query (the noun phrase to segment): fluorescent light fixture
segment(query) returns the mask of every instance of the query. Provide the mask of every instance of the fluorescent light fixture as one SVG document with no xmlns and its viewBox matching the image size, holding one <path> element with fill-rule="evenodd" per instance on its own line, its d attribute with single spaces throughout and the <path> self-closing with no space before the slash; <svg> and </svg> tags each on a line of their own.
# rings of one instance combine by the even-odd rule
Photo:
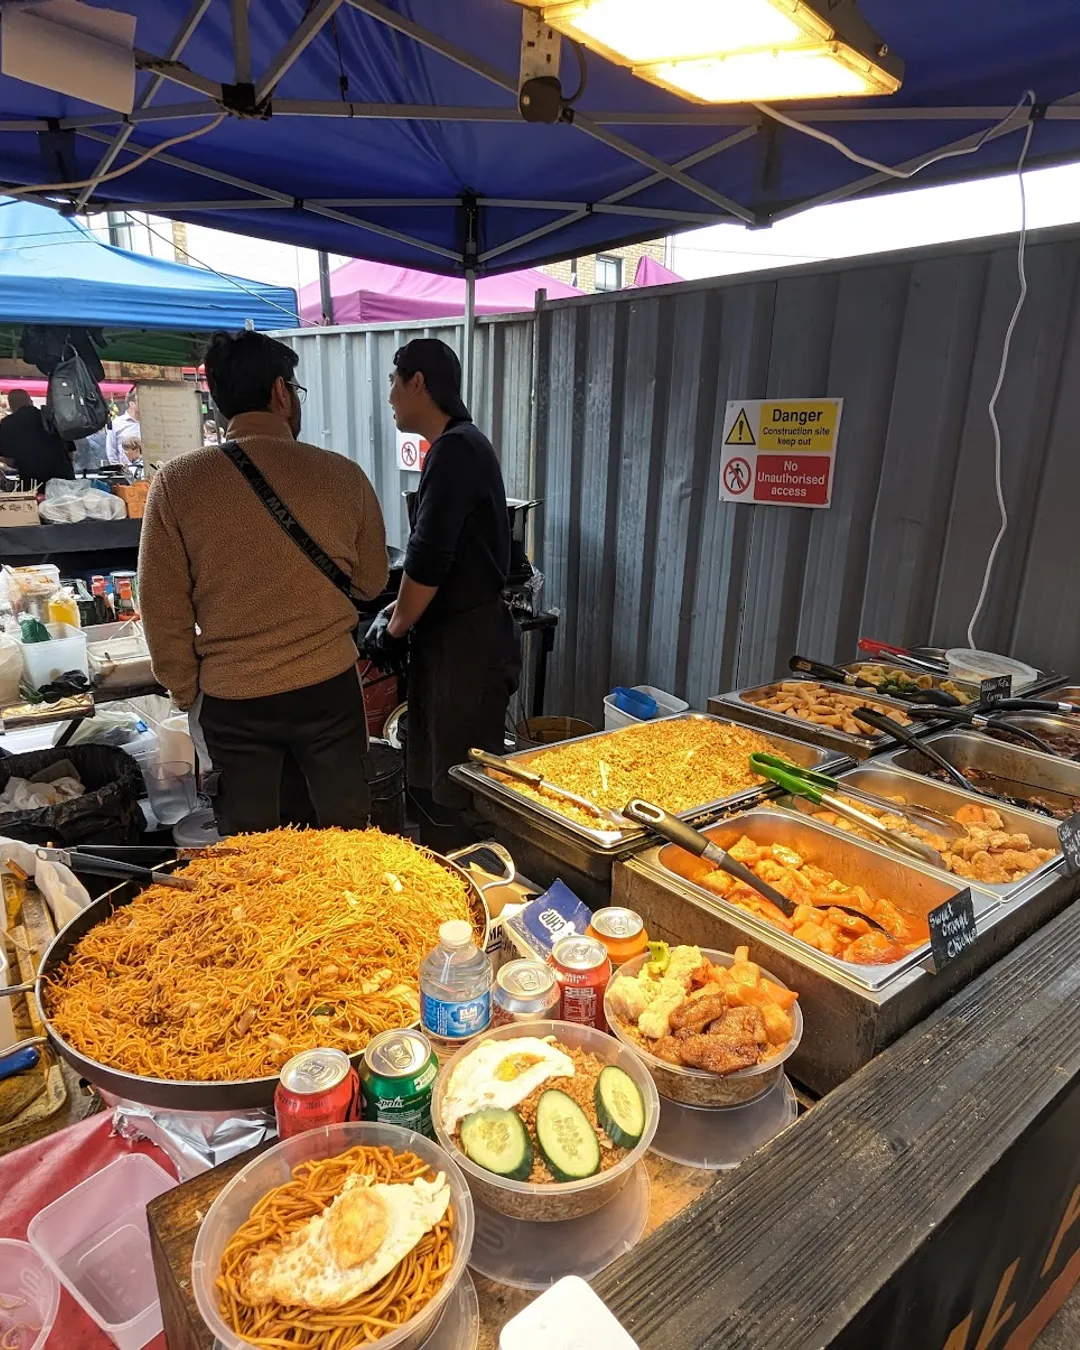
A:
<svg viewBox="0 0 1080 1350">
<path fill-rule="evenodd" d="M 540 11 L 545 24 L 618 64 L 630 67 L 636 76 L 701 103 L 726 103 L 893 94 L 900 86 L 903 67 L 860 16 L 853 0 L 842 0 L 829 6 L 829 19 L 807 0 L 516 0 Z"/>
</svg>

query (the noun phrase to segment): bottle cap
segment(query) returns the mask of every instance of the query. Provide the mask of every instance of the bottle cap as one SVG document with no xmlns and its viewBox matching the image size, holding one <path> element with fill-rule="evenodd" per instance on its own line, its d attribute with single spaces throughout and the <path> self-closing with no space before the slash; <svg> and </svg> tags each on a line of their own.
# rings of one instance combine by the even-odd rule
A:
<svg viewBox="0 0 1080 1350">
<path fill-rule="evenodd" d="M 450 948 L 460 948 L 470 943 L 472 939 L 472 927 L 466 920 L 451 920 L 445 922 L 440 926 L 439 933 L 440 941 L 443 946 Z"/>
</svg>

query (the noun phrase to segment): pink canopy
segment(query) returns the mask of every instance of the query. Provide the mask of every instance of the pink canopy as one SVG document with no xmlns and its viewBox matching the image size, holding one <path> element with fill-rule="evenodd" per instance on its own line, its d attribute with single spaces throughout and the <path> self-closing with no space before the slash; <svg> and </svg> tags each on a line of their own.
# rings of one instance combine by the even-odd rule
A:
<svg viewBox="0 0 1080 1350">
<path fill-rule="evenodd" d="M 442 276 L 355 258 L 330 273 L 335 324 L 398 322 L 463 316 L 465 301 L 465 279 Z M 534 308 L 536 290 L 545 289 L 552 300 L 582 295 L 580 291 L 540 271 L 531 269 L 478 279 L 476 285 L 476 314 L 493 314 L 528 311 Z M 322 308 L 318 281 L 300 290 L 300 315 L 304 323 L 321 323 Z"/>
<path fill-rule="evenodd" d="M 671 283 L 680 282 L 684 279 L 646 254 L 639 258 L 634 279 L 631 285 L 636 288 L 640 288 Z"/>
</svg>

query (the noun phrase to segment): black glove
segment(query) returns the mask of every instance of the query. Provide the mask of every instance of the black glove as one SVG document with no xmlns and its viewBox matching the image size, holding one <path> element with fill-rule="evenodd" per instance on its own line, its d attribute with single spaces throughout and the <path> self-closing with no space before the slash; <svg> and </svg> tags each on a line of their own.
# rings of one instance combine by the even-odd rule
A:
<svg viewBox="0 0 1080 1350">
<path fill-rule="evenodd" d="M 388 632 L 391 615 L 391 607 L 386 607 L 377 614 L 360 646 L 360 655 L 370 661 L 380 669 L 400 672 L 405 660 L 408 648 L 408 637 L 396 638 Z"/>
</svg>

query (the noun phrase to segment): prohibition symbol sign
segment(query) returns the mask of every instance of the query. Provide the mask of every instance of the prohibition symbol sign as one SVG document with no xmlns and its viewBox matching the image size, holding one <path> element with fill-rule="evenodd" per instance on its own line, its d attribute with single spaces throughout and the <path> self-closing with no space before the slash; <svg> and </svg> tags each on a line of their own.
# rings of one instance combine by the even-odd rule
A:
<svg viewBox="0 0 1080 1350">
<path fill-rule="evenodd" d="M 413 441 L 404 441 L 401 446 L 401 460 L 404 466 L 408 468 L 412 468 L 416 466 L 419 456 L 418 447 Z"/>
<path fill-rule="evenodd" d="M 733 495 L 740 495 L 748 489 L 752 480 L 751 468 L 747 460 L 740 457 L 734 457 L 725 464 L 723 470 L 723 477 L 726 490 Z"/>
</svg>

